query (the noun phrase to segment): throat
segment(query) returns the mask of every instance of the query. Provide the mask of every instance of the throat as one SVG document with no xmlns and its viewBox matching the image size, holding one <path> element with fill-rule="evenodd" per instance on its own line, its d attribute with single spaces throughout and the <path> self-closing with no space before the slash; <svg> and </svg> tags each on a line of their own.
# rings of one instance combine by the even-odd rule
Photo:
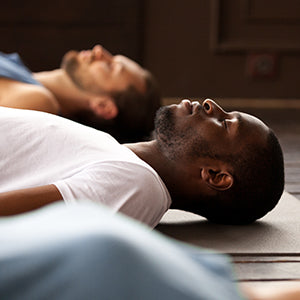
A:
<svg viewBox="0 0 300 300">
<path fill-rule="evenodd" d="M 34 78 L 40 82 L 49 90 L 53 93 L 59 104 L 61 109 L 61 114 L 67 117 L 71 117 L 79 111 L 84 110 L 89 110 L 89 96 L 84 92 L 75 86 L 74 84 L 64 70 L 60 69 L 55 70 L 35 73 L 34 74 Z"/>
</svg>

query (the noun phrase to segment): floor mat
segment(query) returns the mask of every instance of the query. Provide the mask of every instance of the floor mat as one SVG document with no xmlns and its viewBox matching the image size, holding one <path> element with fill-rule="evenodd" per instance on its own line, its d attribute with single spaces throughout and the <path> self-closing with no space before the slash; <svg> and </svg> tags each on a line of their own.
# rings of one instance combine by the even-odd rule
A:
<svg viewBox="0 0 300 300">
<path fill-rule="evenodd" d="M 288 193 L 284 192 L 281 199 L 276 207 L 264 217 L 252 224 L 240 226 L 222 225 L 214 224 L 207 221 L 203 218 L 194 214 L 178 210 L 169 210 L 165 215 L 156 229 L 161 232 L 176 239 L 202 247 L 214 249 L 229 254 L 238 254 L 287 255 L 300 255 L 300 201 Z"/>
</svg>

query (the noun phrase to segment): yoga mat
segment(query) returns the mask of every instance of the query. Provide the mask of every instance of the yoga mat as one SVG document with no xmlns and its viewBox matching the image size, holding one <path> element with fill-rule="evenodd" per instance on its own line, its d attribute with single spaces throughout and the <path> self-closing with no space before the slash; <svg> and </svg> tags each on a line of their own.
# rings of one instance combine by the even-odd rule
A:
<svg viewBox="0 0 300 300">
<path fill-rule="evenodd" d="M 260 220 L 248 225 L 238 226 L 213 224 L 209 222 L 204 218 L 194 214 L 178 210 L 170 210 L 165 214 L 160 223 L 155 229 L 171 237 L 188 243 L 206 248 L 210 248 L 224 253 L 233 254 L 237 254 L 286 255 L 300 255 L 300 201 L 296 198 L 286 192 L 284 192 L 279 202 L 275 208 Z"/>
</svg>

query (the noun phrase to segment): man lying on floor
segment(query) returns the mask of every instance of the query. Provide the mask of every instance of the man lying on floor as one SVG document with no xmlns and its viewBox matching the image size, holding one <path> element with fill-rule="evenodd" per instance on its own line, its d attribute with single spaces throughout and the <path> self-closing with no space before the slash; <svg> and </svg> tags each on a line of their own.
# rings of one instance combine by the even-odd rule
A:
<svg viewBox="0 0 300 300">
<path fill-rule="evenodd" d="M 160 106 L 160 98 L 158 86 L 152 74 L 134 61 L 122 55 L 113 55 L 102 46 L 96 45 L 91 50 L 78 51 L 72 50 L 67 52 L 62 59 L 61 67 L 54 70 L 33 73 L 25 66 L 17 53 L 7 54 L 0 52 L 0 106 L 36 110 L 57 114 L 110 133 L 119 141 L 139 141 L 148 137 L 153 129 L 153 120 L 156 111 Z"/>
<path fill-rule="evenodd" d="M 155 122 L 156 138 L 149 142 L 120 145 L 117 141 L 107 134 L 54 115 L 41 112 L 0 107 L 0 153 L 1 157 L 0 202 L 0 215 L 10 215 L 32 210 L 53 202 L 63 200 L 68 204 L 82 199 L 106 205 L 153 227 L 157 225 L 163 215 L 169 207 L 193 212 L 201 215 L 214 222 L 233 224 L 250 223 L 263 216 L 276 205 L 282 194 L 284 183 L 283 158 L 281 148 L 273 132 L 260 120 L 250 115 L 239 112 L 226 112 L 212 100 L 207 99 L 202 103 L 183 100 L 180 104 L 163 107 L 158 111 Z"/>
<path fill-rule="evenodd" d="M 234 280 L 232 268 L 227 257 L 210 251 L 190 246 L 165 237 L 129 218 L 116 214 L 100 205 L 75 205 L 68 208 L 61 204 L 54 204 L 35 212 L 13 217 L 0 218 L 0 299 L 5 300 L 33 300 L 54 299 L 58 300 L 97 299 L 150 300 L 154 299 L 191 300 L 201 299 L 210 300 L 287 300 L 300 299 L 300 283 L 295 284 L 293 288 L 286 291 L 276 290 L 276 283 L 271 286 L 269 291 L 262 294 L 260 290 L 241 288 Z"/>
</svg>

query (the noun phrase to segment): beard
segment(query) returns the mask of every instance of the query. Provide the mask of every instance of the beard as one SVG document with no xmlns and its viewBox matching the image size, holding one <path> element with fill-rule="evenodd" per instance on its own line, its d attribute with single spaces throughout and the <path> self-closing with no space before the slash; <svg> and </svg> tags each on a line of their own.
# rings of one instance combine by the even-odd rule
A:
<svg viewBox="0 0 300 300">
<path fill-rule="evenodd" d="M 175 118 L 173 111 L 171 110 L 169 106 L 164 106 L 159 109 L 156 114 L 155 121 L 155 137 L 158 142 L 158 145 L 162 152 L 171 160 L 176 160 L 181 158 L 185 155 L 184 146 L 187 136 L 186 137 L 187 132 L 180 132 L 180 130 L 176 129 Z"/>
<path fill-rule="evenodd" d="M 214 157 L 211 145 L 204 139 L 200 132 L 196 131 L 193 127 L 189 126 L 183 127 L 178 126 L 176 120 L 176 116 L 170 106 L 164 106 L 159 109 L 156 114 L 155 121 L 155 137 L 158 143 L 158 145 L 163 154 L 171 160 L 175 161 L 188 159 L 186 160 L 189 161 L 196 158 L 201 156 L 210 157 Z"/>
<path fill-rule="evenodd" d="M 64 56 L 62 60 L 61 67 L 67 74 L 71 80 L 76 86 L 77 87 L 82 90 L 86 90 L 82 82 L 82 81 L 78 75 L 79 65 L 77 57 L 78 53 L 77 51 L 71 50 L 72 51 L 68 51 Z"/>
</svg>

